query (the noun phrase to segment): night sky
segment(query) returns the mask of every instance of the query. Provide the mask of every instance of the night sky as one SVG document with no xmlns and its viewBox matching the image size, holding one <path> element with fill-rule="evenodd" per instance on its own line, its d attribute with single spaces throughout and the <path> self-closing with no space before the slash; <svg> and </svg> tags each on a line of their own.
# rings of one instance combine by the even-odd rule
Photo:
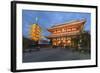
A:
<svg viewBox="0 0 100 73">
<path fill-rule="evenodd" d="M 84 27 L 86 31 L 87 30 L 90 31 L 91 27 L 90 29 L 91 21 L 91 14 L 90 13 L 86 13 L 72 12 L 60 12 L 56 11 L 58 12 L 54 11 L 43 11 L 29 10 L 22 10 L 22 33 L 24 37 L 28 38 L 29 37 L 29 33 L 30 27 L 32 24 L 37 23 L 42 29 L 42 35 L 44 36 L 48 36 L 50 33 L 46 30 L 49 28 L 53 26 L 53 25 L 57 25 L 61 23 L 65 23 L 73 20 L 79 20 L 86 19 L 86 22 Z"/>
</svg>

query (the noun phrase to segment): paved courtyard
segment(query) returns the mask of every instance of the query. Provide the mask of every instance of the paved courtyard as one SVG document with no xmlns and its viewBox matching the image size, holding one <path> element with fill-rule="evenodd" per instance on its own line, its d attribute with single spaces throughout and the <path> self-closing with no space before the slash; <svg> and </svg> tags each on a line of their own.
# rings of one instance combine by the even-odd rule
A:
<svg viewBox="0 0 100 73">
<path fill-rule="evenodd" d="M 67 49 L 61 48 L 51 48 L 47 49 L 43 48 L 45 49 L 41 48 L 39 51 L 35 51 L 25 52 L 23 54 L 23 62 L 27 62 L 25 63 L 30 62 L 39 62 L 52 61 L 58 61 L 71 60 L 81 60 L 90 59 L 90 54 L 88 53 L 81 52 L 77 51 L 73 51 L 66 48 Z"/>
</svg>

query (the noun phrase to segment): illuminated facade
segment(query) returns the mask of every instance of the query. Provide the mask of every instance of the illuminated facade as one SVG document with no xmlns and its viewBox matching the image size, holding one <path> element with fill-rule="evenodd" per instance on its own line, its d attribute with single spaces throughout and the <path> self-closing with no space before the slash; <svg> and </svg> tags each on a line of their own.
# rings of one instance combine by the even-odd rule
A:
<svg viewBox="0 0 100 73">
<path fill-rule="evenodd" d="M 31 40 L 36 41 L 36 42 L 40 40 L 41 38 L 41 29 L 39 25 L 37 24 L 32 24 L 30 28 L 30 36 Z"/>
<path fill-rule="evenodd" d="M 52 33 L 51 34 L 51 35 L 48 36 L 48 37 L 51 41 L 53 46 L 59 46 L 63 47 L 70 46 L 75 46 L 76 42 L 75 44 L 75 40 L 74 42 L 73 39 L 78 38 L 80 37 L 80 33 L 83 31 L 85 22 L 87 21 L 84 20 L 75 20 L 77 21 L 73 21 L 66 23 L 62 24 L 53 26 L 47 30 Z"/>
</svg>

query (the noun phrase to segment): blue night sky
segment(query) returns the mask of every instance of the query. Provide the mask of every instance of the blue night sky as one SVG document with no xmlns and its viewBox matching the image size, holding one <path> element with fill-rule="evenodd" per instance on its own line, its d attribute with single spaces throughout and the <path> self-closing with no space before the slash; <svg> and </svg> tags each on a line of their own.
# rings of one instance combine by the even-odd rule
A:
<svg viewBox="0 0 100 73">
<path fill-rule="evenodd" d="M 24 37 L 28 38 L 29 36 L 29 34 L 30 26 L 35 23 L 39 23 L 38 24 L 42 29 L 42 35 L 44 36 L 48 36 L 50 34 L 47 30 L 47 28 L 49 28 L 53 26 L 54 25 L 60 24 L 61 23 L 65 23 L 73 20 L 77 20 L 86 19 L 86 22 L 84 27 L 86 31 L 87 30 L 90 31 L 91 19 L 91 14 L 90 13 L 86 13 L 72 12 L 60 12 L 56 11 L 58 12 L 54 11 L 43 11 L 29 10 L 23 10 L 22 13 L 22 30 L 23 32 L 22 33 Z M 36 20 L 37 19 L 39 20 Z"/>
</svg>

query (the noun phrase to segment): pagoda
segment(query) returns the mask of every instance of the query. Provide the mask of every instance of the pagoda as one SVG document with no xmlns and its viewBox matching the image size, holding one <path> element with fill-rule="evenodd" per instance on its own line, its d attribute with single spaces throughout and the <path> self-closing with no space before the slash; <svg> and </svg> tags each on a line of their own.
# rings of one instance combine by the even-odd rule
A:
<svg viewBox="0 0 100 73">
<path fill-rule="evenodd" d="M 38 45 L 38 43 L 41 39 L 41 27 L 36 23 L 35 23 L 31 25 L 29 35 L 31 40 L 35 42 L 37 42 Z"/>
</svg>

